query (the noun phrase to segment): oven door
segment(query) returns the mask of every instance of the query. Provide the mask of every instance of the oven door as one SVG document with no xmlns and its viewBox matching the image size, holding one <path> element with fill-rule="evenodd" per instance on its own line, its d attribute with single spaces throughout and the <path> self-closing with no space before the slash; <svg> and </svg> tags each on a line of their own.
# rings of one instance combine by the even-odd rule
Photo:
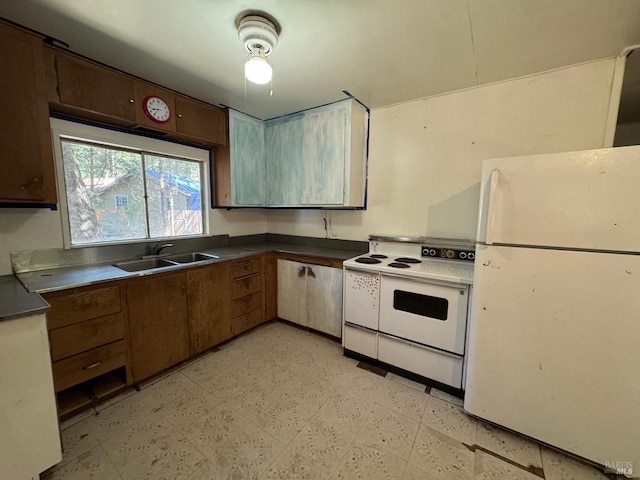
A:
<svg viewBox="0 0 640 480">
<path fill-rule="evenodd" d="M 468 285 L 442 282 L 383 274 L 381 279 L 379 328 L 380 332 L 399 337 L 452 353 L 463 355 L 464 351 L 468 297 Z"/>
</svg>

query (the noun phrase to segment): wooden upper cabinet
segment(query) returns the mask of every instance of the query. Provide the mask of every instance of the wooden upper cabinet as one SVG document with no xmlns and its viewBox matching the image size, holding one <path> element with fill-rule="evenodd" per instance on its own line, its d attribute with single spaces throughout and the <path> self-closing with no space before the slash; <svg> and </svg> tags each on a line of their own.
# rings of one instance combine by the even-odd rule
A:
<svg viewBox="0 0 640 480">
<path fill-rule="evenodd" d="M 169 91 L 155 85 L 139 81 L 135 81 L 135 105 L 136 123 L 145 128 L 167 132 L 176 132 L 176 114 L 175 101 L 176 95 Z M 164 123 L 158 123 L 147 116 L 144 109 L 144 100 L 150 96 L 155 96 L 161 98 L 169 107 L 171 113 L 168 121 Z"/>
<path fill-rule="evenodd" d="M 56 52 L 56 67 L 58 83 L 59 101 L 63 104 L 104 115 L 114 120 L 119 119 L 130 125 L 134 124 L 136 120 L 135 101 L 135 83 L 134 79 L 126 75 L 63 52 Z"/>
<path fill-rule="evenodd" d="M 58 103 L 60 102 L 58 90 L 58 84 L 56 68 L 56 49 L 49 45 L 45 44 L 42 46 L 44 65 L 44 78 L 46 97 L 49 103 Z"/>
<path fill-rule="evenodd" d="M 225 145 L 227 136 L 226 131 L 226 121 L 224 110 L 201 102 L 184 97 L 176 96 L 175 100 L 176 114 L 176 129 L 177 133 L 196 140 L 201 140 L 208 144 L 212 144 Z"/>
<path fill-rule="evenodd" d="M 49 130 L 49 115 L 44 83 L 44 69 L 42 51 L 42 38 L 0 22 L 0 101 L 2 105 L 2 113 L 0 122 L 0 202 L 48 203 L 53 204 L 57 203 L 53 155 Z"/>
</svg>

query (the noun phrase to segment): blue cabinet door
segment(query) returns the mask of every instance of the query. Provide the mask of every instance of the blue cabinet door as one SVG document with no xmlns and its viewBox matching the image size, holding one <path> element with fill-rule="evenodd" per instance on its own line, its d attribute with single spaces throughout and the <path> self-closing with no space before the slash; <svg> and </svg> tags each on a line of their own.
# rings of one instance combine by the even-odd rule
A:
<svg viewBox="0 0 640 480">
<path fill-rule="evenodd" d="M 265 153 L 268 160 L 267 173 L 267 204 L 275 206 L 288 206 L 301 205 L 301 199 L 304 185 L 307 180 L 304 177 L 305 169 L 303 165 L 303 126 L 304 112 L 268 121 L 265 125 Z"/>
<path fill-rule="evenodd" d="M 303 148 L 301 162 L 303 169 L 302 176 L 304 180 L 302 194 L 299 200 L 303 205 L 339 205 L 344 203 L 344 189 L 346 157 L 348 155 L 346 139 L 347 135 L 348 105 L 343 103 L 312 110 L 303 118 Z"/>
<path fill-rule="evenodd" d="M 264 126 L 262 121 L 230 109 L 229 117 L 230 151 L 231 160 L 232 206 L 265 206 L 265 166 L 264 143 Z"/>
</svg>

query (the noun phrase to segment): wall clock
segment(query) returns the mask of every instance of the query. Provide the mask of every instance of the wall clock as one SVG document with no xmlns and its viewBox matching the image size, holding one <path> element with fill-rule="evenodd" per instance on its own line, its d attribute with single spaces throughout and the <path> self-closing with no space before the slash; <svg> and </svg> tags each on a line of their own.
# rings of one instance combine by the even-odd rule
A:
<svg viewBox="0 0 640 480">
<path fill-rule="evenodd" d="M 143 101 L 143 108 L 144 112 L 153 122 L 163 124 L 168 122 L 171 117 L 171 110 L 168 104 L 164 100 L 157 96 L 147 96 Z"/>
</svg>

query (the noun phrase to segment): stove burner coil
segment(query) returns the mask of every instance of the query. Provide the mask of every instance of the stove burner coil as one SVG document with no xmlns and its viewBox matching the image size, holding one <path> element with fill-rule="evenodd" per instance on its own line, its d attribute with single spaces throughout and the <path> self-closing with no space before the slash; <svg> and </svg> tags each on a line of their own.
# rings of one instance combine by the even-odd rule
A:
<svg viewBox="0 0 640 480">
<path fill-rule="evenodd" d="M 379 254 L 374 254 L 370 255 L 371 258 L 384 259 L 388 258 L 388 256 L 387 255 Z"/>
<path fill-rule="evenodd" d="M 411 266 L 406 263 L 394 262 L 392 262 L 388 264 L 389 267 L 400 268 L 411 268 L 409 267 Z"/>
<path fill-rule="evenodd" d="M 377 264 L 382 262 L 376 258 L 366 257 L 363 257 L 355 259 L 355 262 L 365 264 Z"/>
<path fill-rule="evenodd" d="M 422 263 L 421 260 L 413 258 L 407 257 L 400 257 L 395 259 L 396 262 L 399 262 L 411 264 L 415 264 Z"/>
</svg>

